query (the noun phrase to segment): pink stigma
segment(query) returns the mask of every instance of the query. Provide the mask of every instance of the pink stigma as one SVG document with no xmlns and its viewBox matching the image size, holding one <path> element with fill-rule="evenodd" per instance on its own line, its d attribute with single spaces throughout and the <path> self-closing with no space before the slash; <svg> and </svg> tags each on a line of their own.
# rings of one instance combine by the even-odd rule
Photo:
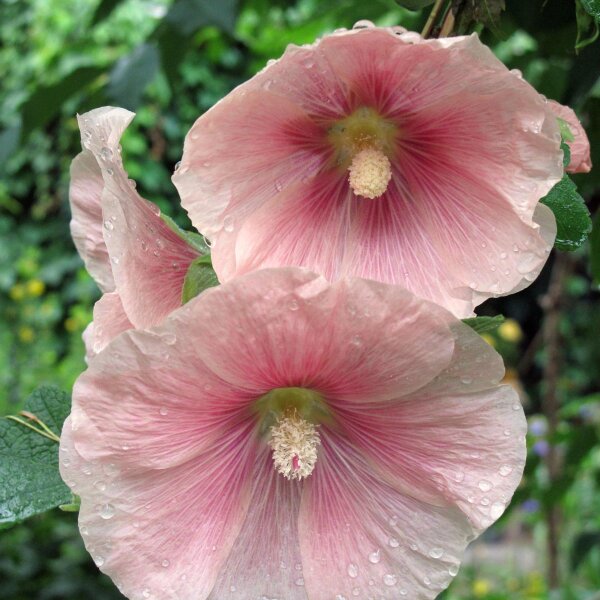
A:
<svg viewBox="0 0 600 600">
<path fill-rule="evenodd" d="M 292 469 L 296 471 L 300 469 L 299 458 L 297 455 L 294 455 L 292 459 Z"/>
</svg>

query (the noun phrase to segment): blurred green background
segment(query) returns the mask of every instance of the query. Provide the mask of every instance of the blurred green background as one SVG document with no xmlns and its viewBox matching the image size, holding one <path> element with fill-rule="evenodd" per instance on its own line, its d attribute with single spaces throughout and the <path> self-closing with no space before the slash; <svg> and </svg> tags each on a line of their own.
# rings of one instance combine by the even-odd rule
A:
<svg viewBox="0 0 600 600">
<path fill-rule="evenodd" d="M 0 414 L 15 413 L 29 392 L 42 383 L 52 383 L 68 390 L 85 366 L 81 335 L 100 292 L 83 268 L 70 239 L 67 194 L 70 162 L 81 146 L 74 114 L 110 103 L 137 111 L 137 117 L 122 141 L 125 164 L 142 195 L 158 203 L 162 210 L 187 225 L 169 176 L 181 154 L 184 135 L 196 118 L 225 94 L 283 52 L 288 43 L 308 43 L 327 32 L 366 18 L 383 25 L 399 24 L 420 31 L 428 14 L 399 8 L 392 0 L 300 0 L 288 2 L 269 0 L 0 0 Z M 510 509 L 495 526 L 471 547 L 464 565 L 445 599 L 600 599 L 600 305 L 590 273 L 590 244 L 573 254 L 552 257 L 538 281 L 520 294 L 484 304 L 480 314 L 504 313 L 510 319 L 486 339 L 504 355 L 508 368 L 507 379 L 519 389 L 530 423 L 527 473 Z M 500 22 L 481 36 L 510 68 L 518 68 L 541 93 L 575 107 L 589 132 L 597 170 L 576 178 L 593 214 L 600 203 L 600 41 L 575 54 L 577 27 L 574 0 L 509 0 Z M 75 515 L 56 511 L 0 532 L 0 599 L 5 600 L 123 598 L 110 581 L 98 572 L 79 540 Z"/>
</svg>

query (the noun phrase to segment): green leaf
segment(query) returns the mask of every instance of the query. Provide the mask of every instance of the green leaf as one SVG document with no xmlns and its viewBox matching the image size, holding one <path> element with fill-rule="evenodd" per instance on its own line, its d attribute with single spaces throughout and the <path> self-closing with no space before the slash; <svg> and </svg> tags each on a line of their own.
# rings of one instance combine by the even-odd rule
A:
<svg viewBox="0 0 600 600">
<path fill-rule="evenodd" d="M 210 249 L 206 242 L 205 238 L 201 235 L 195 232 L 185 230 L 179 227 L 173 219 L 164 213 L 161 213 L 161 218 L 174 232 L 191 246 L 203 255 L 210 254 Z"/>
<path fill-rule="evenodd" d="M 426 7 L 432 4 L 436 0 L 396 0 L 396 3 L 401 6 L 410 10 L 416 11 Z"/>
<path fill-rule="evenodd" d="M 108 95 L 120 106 L 133 110 L 141 103 L 143 94 L 148 84 L 153 80 L 159 69 L 160 62 L 158 49 L 154 43 L 142 43 L 129 54 L 119 59 L 112 70 L 107 90 Z"/>
<path fill-rule="evenodd" d="M 588 14 L 592 16 L 597 22 L 600 22 L 600 0 L 580 0 L 581 4 Z"/>
<path fill-rule="evenodd" d="M 554 214 L 557 224 L 557 234 L 555 242 L 555 247 L 560 250 L 567 251 L 572 251 L 580 247 L 586 240 L 592 228 L 590 213 L 583 199 L 577 191 L 576 185 L 566 173 L 561 180 L 552 189 L 546 197 L 542 198 L 541 202 L 550 208 Z"/>
<path fill-rule="evenodd" d="M 22 139 L 33 130 L 43 126 L 58 114 L 61 108 L 70 97 L 94 81 L 105 72 L 102 67 L 79 67 L 63 79 L 52 85 L 39 87 L 22 106 L 22 120 L 23 124 L 21 133 Z"/>
<path fill-rule="evenodd" d="M 596 287 L 600 288 L 600 209 L 598 209 L 595 215 L 592 231 L 590 237 L 590 255 L 591 271 L 593 282 Z"/>
<path fill-rule="evenodd" d="M 20 423 L 5 418 L 0 420 L 0 525 L 13 523 L 64 504 L 72 503 L 72 494 L 60 477 L 58 466 L 58 443 Z M 52 387 L 42 387 L 32 393 L 25 403 L 24 410 L 34 415 L 48 427 L 55 435 L 59 436 L 64 422 L 70 411 L 70 399 L 68 394 Z M 36 427 L 36 422 L 23 417 L 18 417 Z"/>
<path fill-rule="evenodd" d="M 563 151 L 563 166 L 566 168 L 569 164 L 571 161 L 571 153 L 569 145 L 566 142 L 562 141 L 561 144 L 561 148 Z"/>
<path fill-rule="evenodd" d="M 188 35 L 205 26 L 215 26 L 229 33 L 233 33 L 238 13 L 238 0 L 220 0 L 216 2 L 212 0 L 176 0 L 165 17 L 166 22 L 173 25 L 184 35 Z"/>
<path fill-rule="evenodd" d="M 559 126 L 561 137 L 563 141 L 568 142 L 574 142 L 574 136 L 567 121 L 557 116 L 557 119 Z"/>
<path fill-rule="evenodd" d="M 461 320 L 479 334 L 495 330 L 505 321 L 505 317 L 502 315 L 497 315 L 495 316 L 480 316 L 472 318 L 468 318 Z"/>
<path fill-rule="evenodd" d="M 587 0 L 590 10 L 586 7 L 586 0 L 577 0 L 576 6 L 577 37 L 575 47 L 576 52 L 595 42 L 598 38 L 600 34 L 600 18 L 594 18 L 590 11 L 593 10 L 592 2 L 596 2 L 593 0 Z"/>
<path fill-rule="evenodd" d="M 192 262 L 189 267 L 185 277 L 182 292 L 182 304 L 184 304 L 205 290 L 211 287 L 217 286 L 219 283 L 211 262 L 210 255 L 205 255 L 199 257 Z"/>
<path fill-rule="evenodd" d="M 93 16 L 91 24 L 93 27 L 106 19 L 112 14 L 115 9 L 123 0 L 101 0 L 96 9 Z"/>
</svg>

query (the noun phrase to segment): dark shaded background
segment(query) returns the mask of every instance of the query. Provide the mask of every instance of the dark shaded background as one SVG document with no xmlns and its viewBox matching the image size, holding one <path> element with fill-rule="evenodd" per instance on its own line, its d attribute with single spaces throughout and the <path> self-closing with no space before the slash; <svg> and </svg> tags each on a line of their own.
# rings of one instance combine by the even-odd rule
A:
<svg viewBox="0 0 600 600">
<path fill-rule="evenodd" d="M 74 114 L 109 103 L 137 111 L 137 117 L 122 141 L 125 164 L 142 195 L 158 203 L 163 211 L 188 225 L 169 177 L 181 154 L 184 135 L 198 115 L 284 50 L 288 43 L 304 44 L 327 32 L 365 18 L 382 25 L 398 24 L 420 31 L 427 14 L 400 9 L 392 0 L 350 1 L 320 0 L 277 1 L 257 0 L 28 0 L 0 0 L 0 414 L 15 412 L 31 389 L 46 381 L 68 390 L 84 367 L 81 337 L 99 293 L 69 240 L 67 195 L 69 164 L 81 147 Z M 487 339 L 503 353 L 508 367 L 507 379 L 519 389 L 530 420 L 529 453 L 526 475 L 507 514 L 473 547 L 446 599 L 600 599 L 600 309 L 589 272 L 589 244 L 573 255 L 553 256 L 538 281 L 522 293 L 485 303 L 480 314 L 504 313 L 511 319 Z M 518 68 L 541 93 L 575 107 L 587 127 L 597 168 L 591 175 L 576 178 L 593 214 L 600 201 L 600 41 L 575 54 L 577 31 L 574 0 L 507 0 L 507 10 L 493 31 L 482 31 L 483 38 L 509 67 Z M 76 528 L 76 516 L 57 511 L 0 532 L 0 596 L 2 600 L 121 598 L 111 582 L 99 573 L 84 550 Z"/>
</svg>

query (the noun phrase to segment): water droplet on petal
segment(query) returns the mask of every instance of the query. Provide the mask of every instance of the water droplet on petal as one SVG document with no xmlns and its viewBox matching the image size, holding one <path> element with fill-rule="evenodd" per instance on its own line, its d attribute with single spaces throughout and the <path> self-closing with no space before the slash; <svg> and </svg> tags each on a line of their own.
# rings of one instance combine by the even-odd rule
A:
<svg viewBox="0 0 600 600">
<path fill-rule="evenodd" d="M 435 559 L 440 559 L 444 552 L 442 548 L 436 547 L 432 548 L 429 552 L 429 556 Z"/>
<path fill-rule="evenodd" d="M 114 225 L 112 221 L 110 220 L 105 220 L 104 222 L 104 226 L 107 230 L 111 231 L 114 229 Z"/>
<path fill-rule="evenodd" d="M 110 160 L 113 156 L 113 150 L 107 147 L 103 147 L 100 152 L 100 156 L 102 160 L 106 161 Z"/>
<path fill-rule="evenodd" d="M 115 513 L 115 509 L 113 505 L 106 503 L 108 504 L 103 504 L 100 508 L 99 514 L 101 518 L 107 520 L 113 517 Z"/>
<path fill-rule="evenodd" d="M 459 569 L 458 565 L 450 565 L 448 569 L 448 573 L 453 577 L 455 577 L 458 573 Z"/>
<path fill-rule="evenodd" d="M 363 19 L 358 21 L 353 25 L 353 29 L 363 29 L 372 28 L 374 27 L 374 23 L 369 20 L 367 20 Z"/>
<path fill-rule="evenodd" d="M 225 231 L 230 233 L 234 231 L 234 222 L 233 217 L 230 216 L 226 216 L 223 221 L 223 227 Z"/>
<path fill-rule="evenodd" d="M 165 559 L 161 562 L 161 566 L 164 568 L 165 568 L 169 567 L 170 563 L 171 562 L 167 559 Z"/>
<path fill-rule="evenodd" d="M 161 407 L 159 410 L 160 415 L 162 416 L 166 416 L 168 413 L 168 409 L 165 407 Z"/>
<path fill-rule="evenodd" d="M 354 563 L 350 563 L 347 570 L 348 574 L 351 578 L 356 578 L 358 575 L 358 567 Z"/>
<path fill-rule="evenodd" d="M 368 558 L 371 563 L 375 564 L 380 562 L 380 551 L 379 549 L 375 551 L 370 553 Z"/>
<path fill-rule="evenodd" d="M 503 514 L 505 509 L 505 505 L 501 502 L 498 501 L 493 503 L 490 508 L 490 515 L 493 519 L 497 519 Z"/>
<path fill-rule="evenodd" d="M 487 492 L 491 490 L 493 486 L 492 487 L 492 483 L 486 480 L 481 480 L 478 485 L 479 489 L 484 492 Z"/>
<path fill-rule="evenodd" d="M 396 585 L 397 581 L 397 577 L 395 575 L 391 574 L 385 574 L 383 577 L 383 581 L 386 586 L 390 587 Z"/>
<path fill-rule="evenodd" d="M 399 547 L 400 543 L 398 539 L 391 537 L 388 542 L 390 546 L 390 547 L 395 548 Z"/>
<path fill-rule="evenodd" d="M 511 474 L 512 470 L 513 472 L 513 467 L 507 464 L 500 466 L 499 472 L 501 476 L 506 477 Z"/>
</svg>

